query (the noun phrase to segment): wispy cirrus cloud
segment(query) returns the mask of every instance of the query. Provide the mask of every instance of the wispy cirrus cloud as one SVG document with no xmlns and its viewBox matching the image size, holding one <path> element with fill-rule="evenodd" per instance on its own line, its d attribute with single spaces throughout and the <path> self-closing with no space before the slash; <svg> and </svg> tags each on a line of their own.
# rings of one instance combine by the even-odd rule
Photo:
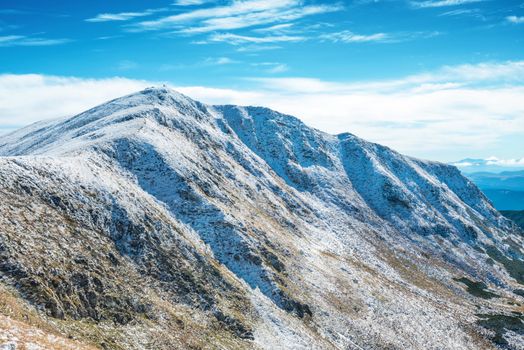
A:
<svg viewBox="0 0 524 350">
<path fill-rule="evenodd" d="M 459 8 L 452 10 L 443 12 L 438 15 L 440 17 L 468 17 L 483 21 L 488 21 L 489 17 L 478 8 Z"/>
<path fill-rule="evenodd" d="M 227 65 L 239 63 L 239 62 L 228 57 L 208 57 L 204 62 L 205 65 L 217 65 L 219 66 L 223 65 Z"/>
<path fill-rule="evenodd" d="M 218 33 L 210 36 L 208 39 L 211 42 L 225 42 L 229 43 L 233 45 L 237 45 L 249 43 L 254 44 L 280 43 L 285 42 L 297 42 L 302 41 L 307 39 L 301 36 L 275 35 L 277 36 L 253 36 L 239 35 L 231 33 Z"/>
<path fill-rule="evenodd" d="M 286 64 L 278 62 L 259 62 L 250 64 L 254 67 L 258 67 L 262 68 L 265 73 L 273 74 L 277 74 L 286 72 L 289 70 L 289 66 Z"/>
<path fill-rule="evenodd" d="M 429 38 L 440 35 L 440 32 L 410 32 L 388 33 L 358 34 L 348 30 L 344 30 L 344 31 L 321 34 L 318 39 L 330 41 L 336 43 L 364 43 L 368 42 L 389 43 L 398 43 L 418 39 Z"/>
<path fill-rule="evenodd" d="M 259 52 L 275 50 L 282 49 L 282 46 L 281 46 L 274 44 L 247 44 L 249 45 L 245 45 L 237 47 L 236 51 L 238 52 L 251 53 L 259 53 Z"/>
<path fill-rule="evenodd" d="M 19 29 L 20 26 L 18 25 L 13 24 L 9 24 L 1 20 L 0 21 L 0 32 L 2 32 L 6 31 Z"/>
<path fill-rule="evenodd" d="M 172 15 L 145 21 L 139 21 L 124 25 L 125 30 L 132 32 L 155 31 L 161 31 L 164 36 L 200 36 L 193 44 L 206 44 L 214 42 L 225 42 L 236 46 L 245 45 L 244 51 L 253 51 L 280 48 L 274 45 L 261 47 L 264 44 L 321 40 L 336 43 L 393 43 L 431 37 L 441 34 L 436 32 L 372 33 L 367 34 L 354 32 L 350 30 L 343 30 L 326 34 L 326 28 L 335 26 L 334 24 L 318 23 L 313 24 L 298 20 L 310 16 L 344 10 L 344 6 L 340 3 L 322 4 L 301 0 L 229 0 L 226 5 L 216 5 L 194 8 Z M 129 12 L 117 14 L 106 14 L 100 15 L 88 21 L 126 20 L 149 14 L 153 10 L 148 10 L 144 12 Z M 180 0 L 174 4 L 184 6 L 206 4 L 210 1 L 192 0 Z M 481 0 L 447 0 L 431 1 L 419 2 L 422 5 L 430 2 L 436 6 L 443 1 L 483 1 Z"/>
<path fill-rule="evenodd" d="M 390 35 L 383 33 L 368 34 L 366 35 L 353 33 L 352 31 L 345 30 L 340 32 L 330 33 L 324 34 L 320 36 L 320 38 L 334 42 L 353 43 L 360 42 L 379 42 L 388 40 L 390 37 Z"/>
<path fill-rule="evenodd" d="M 239 29 L 282 22 L 288 22 L 312 15 L 338 11 L 343 8 L 341 4 L 324 5 L 304 5 L 303 1 L 299 0 L 247 0 L 245 1 L 234 1 L 227 5 L 194 10 L 153 20 L 140 22 L 129 27 L 131 31 L 141 31 L 170 29 L 180 33 L 191 34 L 206 33 L 214 31 Z"/>
<path fill-rule="evenodd" d="M 0 44 L 3 43 L 8 43 L 16 41 L 21 39 L 25 37 L 24 36 L 14 35 L 11 35 L 7 36 L 0 36 Z"/>
<path fill-rule="evenodd" d="M 274 74 L 287 72 L 289 69 L 288 65 L 280 63 L 269 66 L 271 67 L 265 70 L 267 73 Z"/>
<path fill-rule="evenodd" d="M 157 13 L 162 12 L 168 10 L 165 8 L 160 8 L 156 9 L 147 9 L 143 11 L 137 12 L 132 12 L 110 13 L 101 13 L 96 16 L 91 18 L 85 19 L 86 22 L 99 22 L 122 21 L 128 21 L 136 18 L 149 16 Z"/>
<path fill-rule="evenodd" d="M 262 33 L 285 33 L 290 31 L 294 25 L 294 23 L 282 23 L 284 24 L 279 24 L 268 27 L 260 28 L 252 30 L 255 32 Z"/>
<path fill-rule="evenodd" d="M 410 3 L 412 7 L 417 8 L 434 8 L 441 7 L 456 6 L 468 4 L 482 2 L 486 0 L 426 0 L 424 1 L 411 1 Z"/>
<path fill-rule="evenodd" d="M 517 24 L 524 24 L 524 16 L 518 16 L 512 15 L 514 16 L 510 16 L 506 17 L 506 20 L 512 23 Z"/>
<path fill-rule="evenodd" d="M 202 5 L 208 3 L 212 3 L 216 1 L 214 0 L 177 0 L 172 4 L 175 6 L 193 6 Z"/>
<path fill-rule="evenodd" d="M 5 9 L 0 9 L 0 14 L 9 15 L 22 15 L 29 14 L 32 12 L 16 9 L 9 9 L 3 8 Z"/>
<path fill-rule="evenodd" d="M 73 41 L 71 39 L 61 38 L 51 38 L 31 37 L 20 35 L 8 35 L 6 36 L 0 36 L 0 47 L 28 46 L 46 46 L 59 45 L 71 42 Z"/>
<path fill-rule="evenodd" d="M 439 16 L 456 16 L 472 14 L 473 13 L 477 11 L 474 9 L 457 9 L 455 10 L 447 11 L 445 12 L 440 14 Z"/>
<path fill-rule="evenodd" d="M 365 43 L 370 42 L 395 43 L 423 38 L 429 38 L 442 34 L 438 32 L 416 32 L 394 33 L 386 33 L 358 34 L 348 30 L 317 35 L 293 35 L 282 33 L 278 31 L 272 35 L 262 36 L 256 36 L 240 35 L 232 33 L 218 33 L 210 35 L 203 43 L 214 42 L 225 42 L 232 45 L 251 44 L 262 44 L 292 42 L 299 42 L 309 40 L 318 40 L 329 41 L 335 43 Z M 267 27 L 261 32 L 271 32 Z"/>
</svg>

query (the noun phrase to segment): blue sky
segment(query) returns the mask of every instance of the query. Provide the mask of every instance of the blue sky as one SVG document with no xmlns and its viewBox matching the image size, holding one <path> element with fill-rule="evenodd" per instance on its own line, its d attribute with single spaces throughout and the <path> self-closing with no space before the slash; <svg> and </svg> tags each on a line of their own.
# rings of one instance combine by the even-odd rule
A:
<svg viewBox="0 0 524 350">
<path fill-rule="evenodd" d="M 506 159 L 521 159 L 524 153 L 524 1 L 466 0 L 361 0 L 333 2 L 308 0 L 248 0 L 208 1 L 204 0 L 134 1 L 22 1 L 1 0 L 0 8 L 0 129 L 7 131 L 40 119 L 77 113 L 94 103 L 152 84 L 165 82 L 195 98 L 212 103 L 264 104 L 298 116 L 309 124 L 329 132 L 348 131 L 416 156 L 447 161 L 468 157 L 495 156 Z"/>
</svg>

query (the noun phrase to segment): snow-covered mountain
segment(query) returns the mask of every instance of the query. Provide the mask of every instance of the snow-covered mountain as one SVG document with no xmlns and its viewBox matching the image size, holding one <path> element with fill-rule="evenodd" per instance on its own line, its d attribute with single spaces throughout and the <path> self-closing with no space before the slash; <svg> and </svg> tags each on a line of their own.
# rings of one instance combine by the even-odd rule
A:
<svg viewBox="0 0 524 350">
<path fill-rule="evenodd" d="M 452 166 L 410 158 L 350 134 L 330 135 L 308 127 L 297 119 L 262 107 L 208 106 L 166 88 L 153 88 L 109 102 L 71 118 L 39 123 L 0 138 L 0 297 L 0 314 L 14 325 L 5 334 L 16 334 L 16 325 L 66 339 L 71 337 L 77 346 L 128 349 L 233 349 L 238 348 L 311 349 L 485 349 L 500 347 L 516 349 L 524 348 L 522 317 L 524 272 L 523 237 L 516 226 L 498 213 L 477 187 Z M 2 338 L 0 342 L 31 342 L 21 335 Z"/>
</svg>

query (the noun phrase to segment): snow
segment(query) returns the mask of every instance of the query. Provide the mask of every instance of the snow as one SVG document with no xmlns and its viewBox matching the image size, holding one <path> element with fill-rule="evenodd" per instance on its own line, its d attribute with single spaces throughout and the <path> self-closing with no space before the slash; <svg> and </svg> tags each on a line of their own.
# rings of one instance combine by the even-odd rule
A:
<svg viewBox="0 0 524 350">
<path fill-rule="evenodd" d="M 481 192 L 454 167 L 404 156 L 386 147 L 370 143 L 350 134 L 330 135 L 308 127 L 296 118 L 260 107 L 207 106 L 166 88 L 152 88 L 120 98 L 71 118 L 36 124 L 1 138 L 0 146 L 0 169 L 7 179 L 21 165 L 35 181 L 44 181 L 35 174 L 44 169 L 72 188 L 81 185 L 95 189 L 110 201 L 116 201 L 129 215 L 131 220 L 141 220 L 143 205 L 148 205 L 169 217 L 182 228 L 185 239 L 226 268 L 244 287 L 258 316 L 254 343 L 263 348 L 317 348 L 352 349 L 389 347 L 408 349 L 469 349 L 474 341 L 467 327 L 476 309 L 461 289 L 452 285 L 452 278 L 464 274 L 493 283 L 509 293 L 515 283 L 499 265 L 491 266 L 481 248 L 490 245 L 503 247 L 508 236 L 521 243 L 510 222 L 501 217 Z M 406 261 L 417 269 L 408 275 L 395 262 Z M 311 307 L 312 316 L 296 317 L 303 311 L 301 304 Z M 425 284 L 420 279 L 436 284 L 434 290 Z"/>
<path fill-rule="evenodd" d="M 68 349 L 68 350 L 93 349 L 92 347 L 82 345 L 54 334 L 47 333 L 39 329 L 20 322 L 15 321 L 7 317 L 0 315 L 0 350 L 14 350 L 18 349 L 37 350 L 41 350 L 53 348 Z"/>
</svg>

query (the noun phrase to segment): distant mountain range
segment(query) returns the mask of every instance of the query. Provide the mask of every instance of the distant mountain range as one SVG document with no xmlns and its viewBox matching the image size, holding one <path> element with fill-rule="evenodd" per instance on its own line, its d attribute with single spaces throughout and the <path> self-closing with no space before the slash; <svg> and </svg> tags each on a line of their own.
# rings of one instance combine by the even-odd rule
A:
<svg viewBox="0 0 524 350">
<path fill-rule="evenodd" d="M 499 159 L 495 157 L 490 157 L 485 159 L 481 159 L 467 158 L 456 162 L 450 163 L 460 169 L 462 173 L 468 174 L 480 172 L 499 173 L 509 171 L 511 172 L 516 171 L 524 170 L 524 158 L 519 159 L 503 160 Z"/>
<path fill-rule="evenodd" d="M 493 203 L 498 210 L 524 210 L 524 171 L 505 171 L 500 173 L 482 172 L 464 174 L 477 185 Z"/>
</svg>

